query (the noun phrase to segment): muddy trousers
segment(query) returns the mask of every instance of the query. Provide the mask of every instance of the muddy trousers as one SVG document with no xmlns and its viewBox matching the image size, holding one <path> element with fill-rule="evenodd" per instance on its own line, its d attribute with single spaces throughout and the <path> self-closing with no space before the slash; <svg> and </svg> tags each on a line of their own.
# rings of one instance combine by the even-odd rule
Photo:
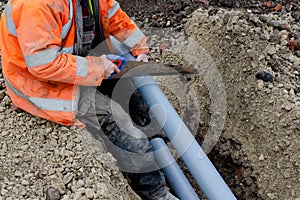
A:
<svg viewBox="0 0 300 200">
<path fill-rule="evenodd" d="M 167 194 L 165 179 L 163 174 L 159 169 L 154 159 L 154 155 L 152 151 L 151 146 L 147 137 L 144 133 L 135 127 L 134 127 L 128 114 L 124 111 L 120 105 L 92 87 L 80 87 L 80 93 L 78 119 L 85 124 L 88 130 L 92 133 L 94 137 L 102 140 L 111 154 L 117 159 L 117 164 L 129 179 L 129 183 L 134 191 L 144 199 L 154 200 L 164 196 Z"/>
</svg>

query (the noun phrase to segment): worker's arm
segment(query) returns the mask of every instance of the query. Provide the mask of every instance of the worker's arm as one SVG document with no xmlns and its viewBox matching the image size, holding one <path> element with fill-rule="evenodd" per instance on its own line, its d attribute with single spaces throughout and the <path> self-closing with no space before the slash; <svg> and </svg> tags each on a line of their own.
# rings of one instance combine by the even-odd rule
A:
<svg viewBox="0 0 300 200">
<path fill-rule="evenodd" d="M 104 65 L 106 57 L 82 57 L 69 54 L 62 54 L 60 51 L 63 45 L 62 36 L 62 29 L 64 17 L 68 17 L 64 12 L 62 4 L 68 2 L 66 1 L 35 0 L 37 1 L 24 1 L 15 6 L 16 11 L 22 11 L 20 12 L 14 12 L 12 17 L 16 26 L 17 37 L 29 72 L 33 75 L 43 80 L 47 80 L 81 85 L 92 86 L 100 85 L 105 75 L 105 69 Z M 18 6 L 22 6 L 22 8 L 16 8 Z"/>
<path fill-rule="evenodd" d="M 134 56 L 137 56 L 141 54 L 145 54 L 149 52 L 149 49 L 147 44 L 146 41 L 147 40 L 144 34 L 139 30 L 137 26 L 124 11 L 122 11 L 118 2 L 113 0 L 109 0 L 108 3 L 109 11 L 108 16 L 110 24 L 110 33 L 120 41 L 130 48 L 131 52 Z"/>
</svg>

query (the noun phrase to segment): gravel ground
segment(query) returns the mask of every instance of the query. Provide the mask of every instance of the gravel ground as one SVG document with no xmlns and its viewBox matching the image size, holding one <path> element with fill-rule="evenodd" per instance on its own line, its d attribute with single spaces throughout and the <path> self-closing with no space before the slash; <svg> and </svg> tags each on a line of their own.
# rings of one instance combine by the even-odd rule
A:
<svg viewBox="0 0 300 200">
<path fill-rule="evenodd" d="M 300 148 L 300 88 L 299 79 L 300 71 L 299 32 L 299 2 L 293 1 L 282 3 L 283 9 L 275 12 L 276 0 L 269 8 L 261 1 L 211 1 L 210 5 L 193 12 L 197 7 L 202 6 L 204 1 L 158 1 L 131 1 L 127 3 L 120 1 L 122 6 L 133 16 L 149 37 L 151 49 L 151 60 L 183 64 L 190 63 L 186 58 L 197 58 L 201 65 L 208 64 L 204 57 L 209 56 L 221 75 L 226 93 L 227 113 L 218 143 L 209 152 L 210 158 L 238 199 L 295 199 L 300 198 L 299 182 L 300 178 L 299 154 Z M 0 76 L 0 132 L 0 199 L 44 199 L 51 194 L 51 199 L 138 199 L 116 167 L 114 159 L 108 154 L 100 141 L 94 141 L 91 135 L 83 130 L 79 130 L 74 127 L 63 127 L 41 119 L 36 118 L 28 114 L 10 110 L 11 102 L 5 92 L 3 77 Z M 182 81 L 176 77 L 168 78 L 164 77 L 156 78 L 175 107 L 189 125 L 196 124 L 197 140 L 202 144 L 212 125 L 210 119 L 212 114 L 209 88 L 202 76 L 187 77 L 188 84 L 185 89 L 177 85 Z M 190 95 L 197 99 L 200 121 L 193 121 L 184 112 L 183 97 L 191 91 Z M 190 47 L 187 38 L 191 38 L 205 50 L 205 54 Z M 197 190 L 198 194 L 204 198 L 202 192 Z M 226 6 L 226 10 L 215 6 Z M 144 11 L 136 12 L 137 8 L 140 8 Z"/>
</svg>

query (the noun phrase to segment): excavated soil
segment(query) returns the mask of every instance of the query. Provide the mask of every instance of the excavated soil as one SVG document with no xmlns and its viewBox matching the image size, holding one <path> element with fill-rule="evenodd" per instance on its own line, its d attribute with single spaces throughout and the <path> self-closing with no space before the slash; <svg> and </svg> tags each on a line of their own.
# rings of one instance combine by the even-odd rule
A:
<svg viewBox="0 0 300 200">
<path fill-rule="evenodd" d="M 190 76 L 156 77 L 157 81 L 178 112 L 195 135 L 199 143 L 203 146 L 214 165 L 238 199 L 287 199 L 294 200 L 300 198 L 300 168 L 299 164 L 300 156 L 300 55 L 298 42 L 300 38 L 299 17 L 299 1 L 273 1 L 268 3 L 260 1 L 204 1 L 156 0 L 121 1 L 121 5 L 136 21 L 149 38 L 151 50 L 150 59 L 154 61 L 195 67 L 200 74 Z M 132 191 L 121 173 L 117 168 L 111 155 L 107 153 L 101 142 L 95 141 L 89 133 L 74 127 L 63 127 L 18 111 L 11 111 L 11 102 L 6 94 L 3 77 L 1 73 L 0 112 L 0 147 L 0 199 L 74 199 L 139 199 Z M 178 160 L 199 196 L 205 198 L 179 157 Z M 274 10 L 280 2 L 281 10 Z"/>
</svg>

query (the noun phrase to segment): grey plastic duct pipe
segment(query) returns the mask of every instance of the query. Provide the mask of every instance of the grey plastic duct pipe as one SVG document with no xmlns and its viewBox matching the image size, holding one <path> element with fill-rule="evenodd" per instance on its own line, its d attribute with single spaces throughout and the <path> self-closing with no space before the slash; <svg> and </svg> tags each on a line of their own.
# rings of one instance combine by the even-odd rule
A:
<svg viewBox="0 0 300 200">
<path fill-rule="evenodd" d="M 192 187 L 173 157 L 164 141 L 160 138 L 156 138 L 151 140 L 151 144 L 153 148 L 155 157 L 157 163 L 163 170 L 166 175 L 166 176 L 171 187 L 174 191 L 180 200 L 200 200 L 199 198 Z"/>
<path fill-rule="evenodd" d="M 152 77 L 148 76 L 132 77 L 135 84 L 151 109 L 152 114 L 154 115 L 158 122 L 163 128 L 167 136 L 178 153 L 186 165 L 199 186 L 208 199 L 219 200 L 229 200 L 236 199 L 235 197 L 226 184 L 205 153 L 199 145 L 189 130 L 178 115 L 177 113 L 163 93 L 155 82 Z"/>
<path fill-rule="evenodd" d="M 217 200 L 232 200 L 236 198 L 224 181 L 194 137 L 177 113 L 164 94 L 151 76 L 141 76 L 137 77 L 133 77 L 132 80 L 147 103 L 150 108 L 152 113 L 157 120 L 157 121 L 161 126 L 177 152 L 179 154 L 192 175 L 203 192 L 208 199 Z M 123 45 L 115 39 L 111 38 L 115 52 L 116 53 L 123 56 L 129 60 L 136 60 L 129 52 L 128 47 Z"/>
</svg>

